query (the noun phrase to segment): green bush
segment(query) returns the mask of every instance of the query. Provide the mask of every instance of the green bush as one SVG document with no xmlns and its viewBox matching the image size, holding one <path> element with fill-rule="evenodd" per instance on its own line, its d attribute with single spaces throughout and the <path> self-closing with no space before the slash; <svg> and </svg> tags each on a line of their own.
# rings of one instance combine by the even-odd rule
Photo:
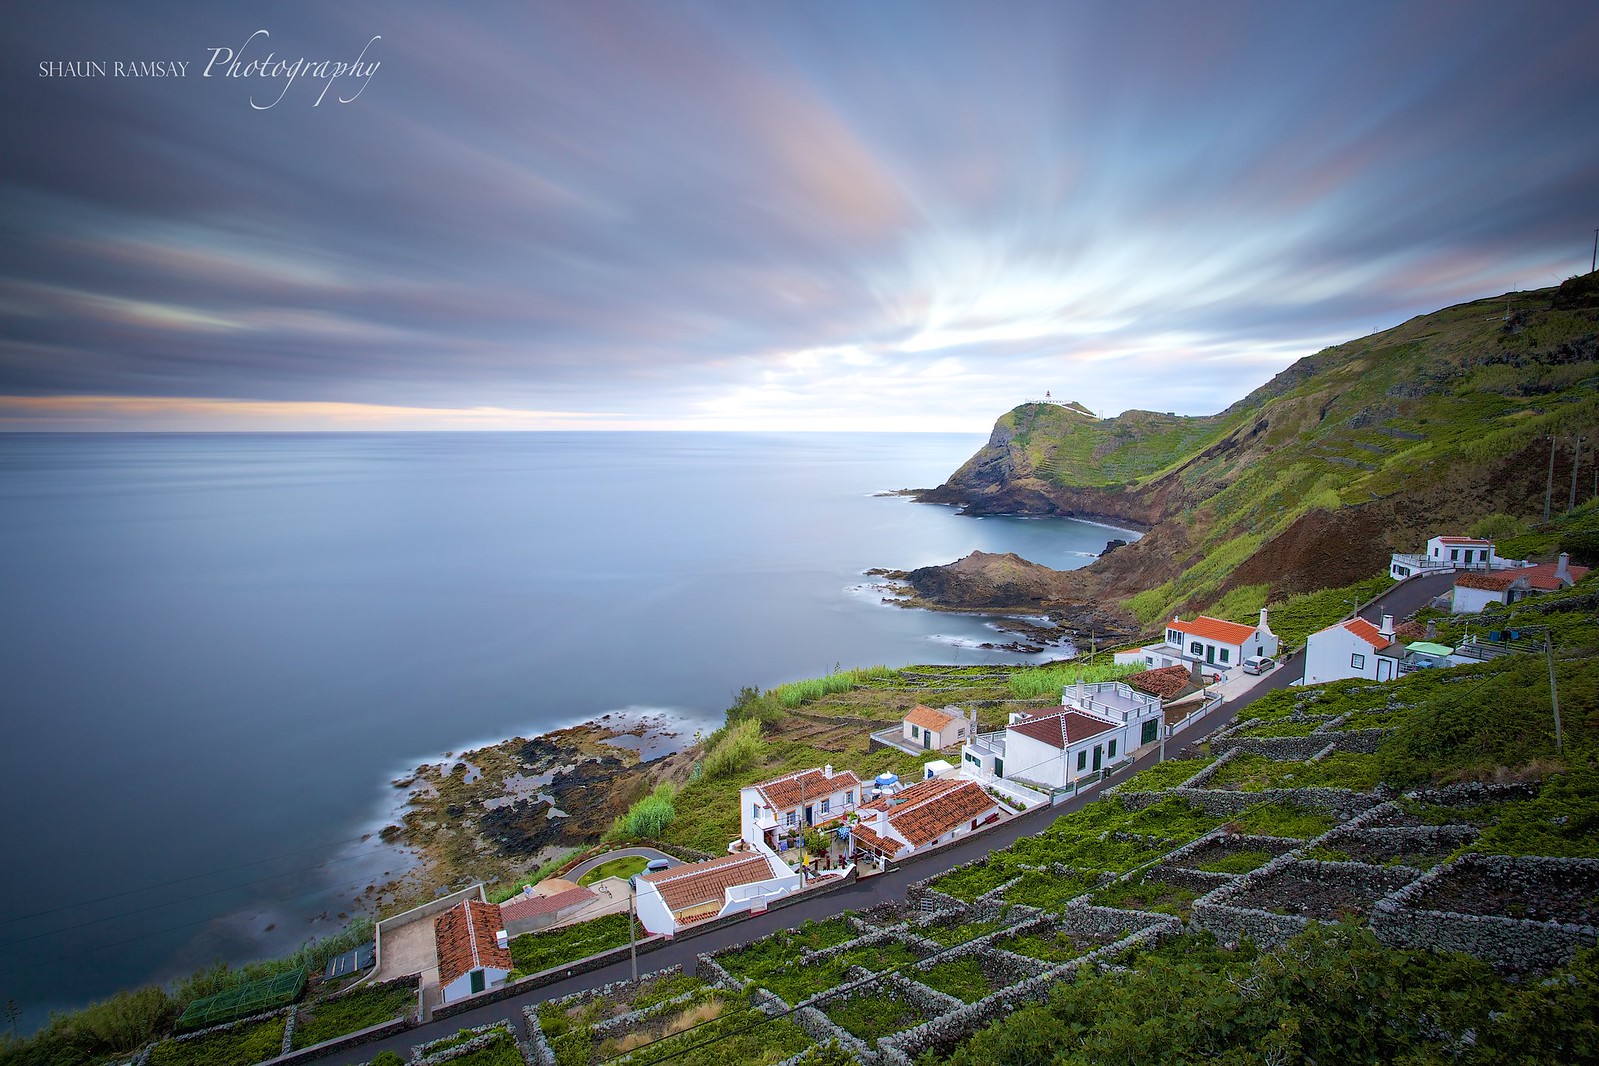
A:
<svg viewBox="0 0 1599 1066">
<path fill-rule="evenodd" d="M 677 792 L 671 784 L 662 782 L 653 793 L 634 803 L 624 815 L 618 817 L 606 835 L 607 839 L 617 840 L 634 839 L 659 839 L 675 817 L 676 811 L 673 801 Z"/>
<path fill-rule="evenodd" d="M 753 718 L 731 724 L 725 729 L 715 745 L 708 752 L 702 764 L 702 772 L 709 780 L 721 780 L 733 777 L 760 762 L 767 748 L 761 737 L 761 721 Z"/>
<path fill-rule="evenodd" d="M 391 983 L 363 987 L 336 998 L 316 1002 L 303 1007 L 293 1035 L 293 1045 L 296 1050 L 416 1012 L 417 990 L 409 985 Z"/>
<path fill-rule="evenodd" d="M 281 1015 L 259 1023 L 239 1026 L 210 1035 L 182 1041 L 169 1040 L 154 1046 L 148 1061 L 151 1066 L 247 1066 L 281 1055 L 285 1021 Z"/>
<path fill-rule="evenodd" d="M 624 913 L 606 915 L 584 922 L 550 931 L 526 934 L 510 940 L 510 949 L 517 970 L 524 974 L 531 974 L 629 944 L 629 916 Z M 641 929 L 636 933 L 641 937 L 646 935 Z"/>
</svg>

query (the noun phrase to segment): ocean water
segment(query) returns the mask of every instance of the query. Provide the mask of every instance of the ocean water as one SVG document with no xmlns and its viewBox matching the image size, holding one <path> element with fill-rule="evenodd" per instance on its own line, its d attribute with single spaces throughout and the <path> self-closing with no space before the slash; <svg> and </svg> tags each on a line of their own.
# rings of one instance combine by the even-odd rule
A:
<svg viewBox="0 0 1599 1066">
<path fill-rule="evenodd" d="M 736 690 L 877 663 L 1016 661 L 1017 655 L 974 647 L 1001 638 L 982 619 L 885 607 L 861 571 L 949 562 L 973 550 L 1012 551 L 1060 569 L 1085 565 L 1117 531 L 1071 520 L 976 519 L 878 492 L 938 484 L 982 443 L 979 435 L 562 434 L 0 435 L 0 793 L 4 798 L 0 884 L 0 999 L 18 1003 L 25 1032 L 56 1010 L 211 963 L 267 956 L 336 929 L 361 887 L 397 867 L 396 854 L 364 837 L 391 818 L 397 794 L 388 781 L 426 760 L 512 735 L 530 735 L 628 707 L 667 710 L 693 726 L 715 727 Z"/>
</svg>

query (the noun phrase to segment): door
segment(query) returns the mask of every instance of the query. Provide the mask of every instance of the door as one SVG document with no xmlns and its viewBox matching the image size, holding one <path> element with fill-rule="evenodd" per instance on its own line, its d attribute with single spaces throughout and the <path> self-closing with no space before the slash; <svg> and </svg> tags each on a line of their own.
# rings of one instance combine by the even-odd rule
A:
<svg viewBox="0 0 1599 1066">
<path fill-rule="evenodd" d="M 1144 723 L 1142 727 L 1141 738 L 1141 744 L 1147 744 L 1157 740 L 1157 732 L 1160 724 L 1159 720 L 1153 719 Z"/>
<path fill-rule="evenodd" d="M 1205 651 L 1206 653 L 1205 658 L 1207 664 L 1214 664 L 1215 647 L 1211 645 L 1206 645 Z"/>
<path fill-rule="evenodd" d="M 994 761 L 994 775 L 997 777 L 1003 777 L 1003 760 L 997 756 Z"/>
<path fill-rule="evenodd" d="M 807 805 L 804 809 L 804 822 L 806 826 L 810 826 L 814 825 L 813 810 L 811 806 Z"/>
<path fill-rule="evenodd" d="M 923 729 L 923 740 L 924 750 L 927 750 L 931 748 L 931 731 Z"/>
<path fill-rule="evenodd" d="M 1092 765 L 1092 770 L 1097 772 L 1101 769 L 1102 763 L 1102 746 L 1096 745 L 1093 750 Z"/>
</svg>

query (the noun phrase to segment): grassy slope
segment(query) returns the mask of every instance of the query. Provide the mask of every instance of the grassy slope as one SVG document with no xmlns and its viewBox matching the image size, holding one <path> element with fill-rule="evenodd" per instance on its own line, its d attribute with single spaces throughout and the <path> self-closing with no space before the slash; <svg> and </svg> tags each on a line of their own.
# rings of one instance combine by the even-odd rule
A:
<svg viewBox="0 0 1599 1066">
<path fill-rule="evenodd" d="M 1463 526 L 1496 511 L 1527 519 L 1541 512 L 1546 437 L 1599 432 L 1599 345 L 1599 278 L 1591 274 L 1577 284 L 1511 296 L 1512 320 L 1507 323 L 1503 296 L 1452 307 L 1307 357 L 1222 414 L 1195 419 L 1137 411 L 1101 421 L 1058 406 L 1027 404 L 1001 417 L 994 441 L 952 477 L 949 486 L 972 497 L 1016 485 L 1039 491 L 1073 510 L 1088 490 L 1099 514 L 1119 506 L 1129 517 L 1154 519 L 1148 547 L 1115 554 L 1093 569 L 1108 596 L 1145 593 L 1132 609 L 1146 622 L 1177 608 L 1209 607 L 1236 585 L 1235 574 L 1273 587 L 1250 600 L 1350 581 L 1378 568 L 1369 559 L 1318 575 L 1292 573 L 1271 543 L 1311 513 L 1374 506 L 1375 528 L 1394 539 L 1367 554 L 1417 546 L 1429 519 Z M 1570 464 L 1568 444 L 1556 458 L 1557 485 L 1568 486 Z"/>
</svg>

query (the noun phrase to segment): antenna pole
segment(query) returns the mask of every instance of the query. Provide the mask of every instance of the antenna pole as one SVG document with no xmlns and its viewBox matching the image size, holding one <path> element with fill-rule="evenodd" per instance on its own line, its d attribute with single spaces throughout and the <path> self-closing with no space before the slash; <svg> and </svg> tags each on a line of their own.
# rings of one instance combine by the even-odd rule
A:
<svg viewBox="0 0 1599 1066">
<path fill-rule="evenodd" d="M 1594 230 L 1595 236 L 1595 240 L 1593 256 L 1591 260 L 1591 273 L 1599 268 L 1599 227 Z"/>
</svg>

